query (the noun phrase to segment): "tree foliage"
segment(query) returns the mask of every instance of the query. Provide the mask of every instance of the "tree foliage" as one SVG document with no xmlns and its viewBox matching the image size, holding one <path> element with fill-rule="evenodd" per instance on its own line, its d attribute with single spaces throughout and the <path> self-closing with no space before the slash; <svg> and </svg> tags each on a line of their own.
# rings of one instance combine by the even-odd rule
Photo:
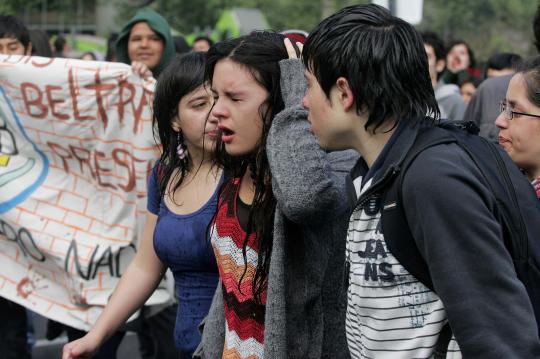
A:
<svg viewBox="0 0 540 359">
<path fill-rule="evenodd" d="M 419 28 L 437 32 L 447 41 L 454 39 L 463 39 L 468 42 L 475 51 L 478 58 L 485 59 L 495 52 L 514 52 L 524 56 L 534 54 L 532 23 L 538 2 L 533 0 L 477 0 L 473 1 L 463 0 L 448 1 L 444 0 L 425 0 L 424 5 L 424 19 Z"/>
<path fill-rule="evenodd" d="M 27 0 L 23 1 L 17 0 L 2 0 L 0 3 L 0 14 L 9 15 L 21 16 L 21 14 L 28 10 L 39 11 L 44 10 L 62 12 L 68 14 L 75 13 L 77 8 L 79 5 L 77 1 L 65 0 Z M 93 3 L 86 1 L 79 3 L 84 7 L 91 7 Z"/>
<path fill-rule="evenodd" d="M 234 7 L 259 8 L 265 16 L 271 29 L 278 30 L 295 28 L 309 31 L 322 19 L 324 7 L 335 11 L 344 6 L 361 3 L 369 3 L 369 0 L 359 1 L 339 0 L 222 0 L 154 0 L 151 6 L 165 16 L 173 28 L 183 33 L 190 33 L 214 26 L 222 11 Z M 132 0 L 116 0 L 119 8 L 123 10 L 121 16 L 124 21 L 132 16 L 136 10 Z"/>
<path fill-rule="evenodd" d="M 437 32 L 447 41 L 451 39 L 463 39 L 470 43 L 480 60 L 484 60 L 494 52 L 515 52 L 524 56 L 535 54 L 535 49 L 533 45 L 532 22 L 539 1 L 533 0 L 424 0 L 424 18 L 418 28 L 422 30 L 431 30 Z M 175 30 L 187 34 L 213 28 L 222 11 L 234 7 L 258 8 L 264 13 L 271 29 L 278 30 L 294 28 L 309 31 L 327 14 L 349 5 L 372 2 L 368 0 L 355 1 L 351 0 L 154 0 L 101 0 L 91 1 L 83 0 L 84 7 L 91 6 L 98 1 L 114 1 L 120 12 L 118 23 L 123 23 L 133 15 L 138 7 L 148 4 L 165 16 Z M 1 0 L 0 5 L 0 13 L 20 15 L 29 9 L 42 9 L 44 0 Z M 75 13 L 79 1 L 61 0 L 47 0 L 47 9 L 51 11 L 64 12 L 68 17 Z"/>
<path fill-rule="evenodd" d="M 463 39 L 470 43 L 480 60 L 484 60 L 495 52 L 515 52 L 524 56 L 534 53 L 532 30 L 532 20 L 539 2 L 532 0 L 424 0 L 424 18 L 418 28 L 422 30 L 431 30 L 437 32 L 447 41 L 454 39 Z M 232 7 L 248 7 L 261 9 L 268 21 L 270 28 L 277 30 L 296 28 L 308 31 L 314 27 L 326 13 L 336 11 L 345 6 L 362 3 L 370 3 L 369 0 L 360 1 L 342 0 L 199 0 L 154 0 L 151 5 L 166 17 L 173 28 L 184 33 L 191 33 L 213 27 L 221 12 Z M 116 0 L 123 10 L 125 20 L 137 10 L 133 5 L 134 0 Z"/>
</svg>

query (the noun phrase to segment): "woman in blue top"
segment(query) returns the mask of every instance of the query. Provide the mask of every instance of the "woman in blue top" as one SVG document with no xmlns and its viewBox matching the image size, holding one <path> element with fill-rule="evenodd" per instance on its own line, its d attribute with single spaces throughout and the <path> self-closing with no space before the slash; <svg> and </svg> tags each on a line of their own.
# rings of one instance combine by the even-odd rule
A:
<svg viewBox="0 0 540 359">
<path fill-rule="evenodd" d="M 210 154 L 215 141 L 217 121 L 208 114 L 214 100 L 203 83 L 206 55 L 202 53 L 190 53 L 173 60 L 158 80 L 154 101 L 154 118 L 163 150 L 160 160 L 154 167 L 149 180 L 148 193 L 148 210 L 143 237 L 136 256 L 122 277 L 103 312 L 90 332 L 79 340 L 66 344 L 63 351 L 63 358 L 87 358 L 97 351 L 100 345 L 148 299 L 160 281 L 168 266 L 175 276 L 176 295 L 179 302 L 174 338 L 182 358 L 190 358 L 201 339 L 196 327 L 207 314 L 218 280 L 217 268 L 211 245 L 206 239 L 206 229 L 214 214 L 217 203 L 217 189 L 221 180 L 221 170 L 213 165 Z"/>
</svg>

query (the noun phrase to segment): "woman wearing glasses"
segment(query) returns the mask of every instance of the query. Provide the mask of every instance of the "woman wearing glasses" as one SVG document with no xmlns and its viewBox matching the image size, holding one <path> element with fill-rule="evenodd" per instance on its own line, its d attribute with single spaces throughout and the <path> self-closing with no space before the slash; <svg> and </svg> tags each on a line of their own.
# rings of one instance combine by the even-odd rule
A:
<svg viewBox="0 0 540 359">
<path fill-rule="evenodd" d="M 500 144 L 508 153 L 513 160 L 524 172 L 534 187 L 538 198 L 540 199 L 540 56 L 524 62 L 510 81 L 506 97 L 501 103 L 501 113 L 497 118 L 495 123 L 500 130 L 498 139 Z"/>
</svg>

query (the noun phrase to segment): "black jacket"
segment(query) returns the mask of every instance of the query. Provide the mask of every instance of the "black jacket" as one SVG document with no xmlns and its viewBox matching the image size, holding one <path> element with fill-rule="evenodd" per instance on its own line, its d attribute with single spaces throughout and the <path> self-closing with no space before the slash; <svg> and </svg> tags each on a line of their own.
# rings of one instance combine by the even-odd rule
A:
<svg viewBox="0 0 540 359">
<path fill-rule="evenodd" d="M 455 144 L 434 146 L 421 153 L 407 171 L 403 181 L 403 204 L 408 222 L 417 245 L 429 268 L 435 290 L 443 302 L 455 337 L 465 358 L 540 358 L 540 342 L 532 307 L 523 284 L 517 279 L 511 257 L 504 245 L 501 226 L 494 216 L 495 200 L 480 172 L 469 156 Z M 383 193 L 414 142 L 420 128 L 403 125 L 390 148 L 386 149 L 374 165 L 380 166 L 374 174 L 371 187 L 357 200 L 351 180 L 349 187 L 357 206 L 372 197 Z M 350 174 L 352 178 L 357 177 L 362 166 L 357 165 Z"/>
</svg>

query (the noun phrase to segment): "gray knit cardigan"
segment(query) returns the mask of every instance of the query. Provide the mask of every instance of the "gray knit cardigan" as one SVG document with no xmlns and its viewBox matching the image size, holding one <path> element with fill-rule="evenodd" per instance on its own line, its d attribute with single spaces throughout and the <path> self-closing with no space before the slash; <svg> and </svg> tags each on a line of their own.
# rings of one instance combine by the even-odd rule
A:
<svg viewBox="0 0 540 359">
<path fill-rule="evenodd" d="M 345 332 L 346 288 L 345 283 L 345 240 L 350 208 L 345 187 L 346 177 L 358 158 L 354 151 L 326 153 L 320 146 L 310 130 L 306 111 L 300 103 L 307 87 L 303 74 L 304 69 L 300 60 L 290 59 L 280 61 L 282 94 L 286 108 L 275 116 L 267 140 L 267 153 L 273 178 L 272 184 L 277 203 L 274 225 L 273 246 L 269 268 L 264 340 L 264 356 L 271 359 L 302 358 L 349 358 Z M 195 358 L 221 359 L 224 342 L 225 323 L 222 288 L 219 282 L 208 316 L 203 323 L 202 341 L 194 354 Z"/>
</svg>

